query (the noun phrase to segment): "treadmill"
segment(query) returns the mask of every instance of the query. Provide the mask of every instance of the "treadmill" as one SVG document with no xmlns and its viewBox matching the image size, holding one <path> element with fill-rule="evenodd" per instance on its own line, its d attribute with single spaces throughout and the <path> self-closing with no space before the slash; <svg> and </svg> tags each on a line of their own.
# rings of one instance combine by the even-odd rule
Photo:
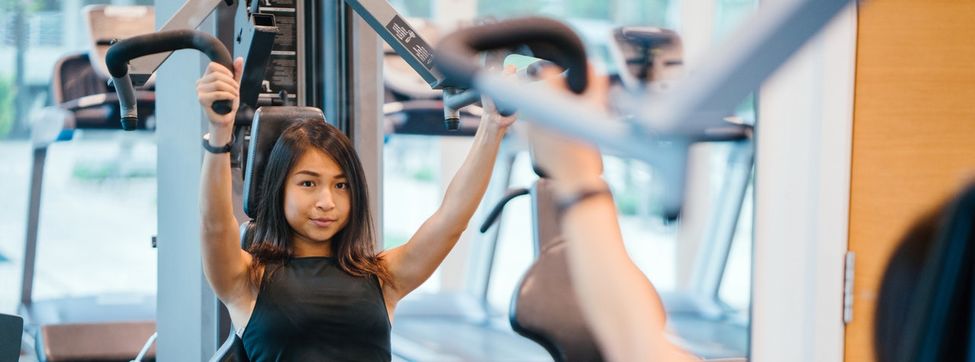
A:
<svg viewBox="0 0 975 362">
<path fill-rule="evenodd" d="M 154 24 L 154 8 L 146 6 L 114 6 L 97 5 L 86 7 L 83 11 L 89 27 L 93 44 L 91 52 L 67 55 L 57 62 L 52 79 L 53 106 L 44 111 L 45 118 L 33 130 L 32 171 L 19 313 L 24 317 L 24 333 L 33 337 L 37 357 L 39 361 L 128 361 L 137 355 L 145 342 L 155 331 L 155 295 L 124 295 L 71 297 L 47 300 L 34 300 L 33 295 L 41 196 L 44 168 L 48 148 L 53 142 L 71 140 L 74 129 L 117 129 L 119 113 L 117 94 L 107 86 L 107 73 L 102 59 L 111 39 L 120 38 L 151 32 Z M 141 91 L 136 94 L 140 108 L 145 110 L 142 124 L 150 124 L 155 98 L 153 91 Z M 153 358 L 155 352 L 149 350 L 148 357 Z"/>
</svg>

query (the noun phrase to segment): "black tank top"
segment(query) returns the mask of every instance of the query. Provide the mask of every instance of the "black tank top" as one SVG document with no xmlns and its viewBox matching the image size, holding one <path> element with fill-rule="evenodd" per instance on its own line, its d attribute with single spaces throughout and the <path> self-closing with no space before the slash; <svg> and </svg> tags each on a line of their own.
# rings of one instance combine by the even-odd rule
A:
<svg viewBox="0 0 975 362">
<path fill-rule="evenodd" d="M 242 336 L 244 348 L 250 361 L 391 361 L 390 333 L 391 327 L 380 284 L 376 277 L 354 277 L 341 270 L 334 257 L 306 257 L 293 259 L 269 275 L 266 268 L 252 314 Z"/>
</svg>

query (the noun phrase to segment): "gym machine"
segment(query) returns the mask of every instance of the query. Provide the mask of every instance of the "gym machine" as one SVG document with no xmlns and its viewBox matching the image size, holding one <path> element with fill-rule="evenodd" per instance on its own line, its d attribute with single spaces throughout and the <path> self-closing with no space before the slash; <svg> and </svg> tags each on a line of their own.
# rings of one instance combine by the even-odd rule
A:
<svg viewBox="0 0 975 362">
<path fill-rule="evenodd" d="M 320 108 L 329 116 L 324 118 L 346 131 L 354 141 L 369 129 L 361 114 L 355 116 L 358 102 L 369 102 L 350 95 L 357 87 L 351 84 L 361 72 L 354 71 L 361 63 L 348 58 L 352 52 L 348 36 L 352 11 L 356 11 L 434 89 L 443 89 L 448 105 L 444 111 L 445 129 L 457 129 L 459 124 L 459 108 L 480 100 L 476 93 L 464 93 L 433 69 L 431 63 L 432 48 L 384 1 L 349 1 L 338 4 L 282 0 L 278 1 L 253 1 L 248 4 L 238 4 L 236 22 L 231 33 L 235 53 L 245 57 L 241 96 L 242 108 L 238 113 L 235 134 L 239 141 L 232 152 L 234 174 L 249 174 L 247 157 L 250 145 L 259 136 L 251 134 L 252 119 L 259 108 L 279 105 Z M 177 30 L 167 24 L 162 32 L 120 40 L 112 46 L 106 60 L 120 94 L 123 128 L 138 126 L 138 113 L 130 95 L 141 84 L 151 84 L 153 71 L 167 59 L 162 54 L 181 48 L 199 48 L 213 60 L 228 66 L 232 58 L 228 57 L 217 40 L 202 33 L 189 30 Z M 467 356 L 483 355 L 489 349 L 500 353 L 512 347 L 504 341 L 519 337 L 474 325 L 472 333 L 495 333 L 495 337 L 479 339 L 500 341 L 497 347 L 469 352 Z M 422 344 L 394 336 L 394 351 L 411 350 L 417 359 L 443 352 L 417 351 Z M 205 16 L 190 17 L 187 9 L 196 9 L 199 14 L 206 14 L 210 8 L 186 3 L 173 18 L 190 18 L 202 21 Z M 224 313 L 216 312 L 221 315 L 218 335 L 230 335 L 229 320 Z M 238 183 L 244 178 L 235 176 L 235 190 L 244 188 Z M 220 2 L 210 1 L 204 3 L 215 7 Z M 265 118 L 274 113 L 266 107 Z M 451 342 L 443 340 L 442 346 L 449 346 Z M 170 19 L 170 23 L 189 23 Z M 243 204 L 238 196 L 234 204 Z M 237 213 L 240 218 L 243 210 L 239 207 Z M 217 24 L 220 29 L 228 28 L 223 24 Z M 273 41 L 266 35 L 273 34 Z"/>
</svg>

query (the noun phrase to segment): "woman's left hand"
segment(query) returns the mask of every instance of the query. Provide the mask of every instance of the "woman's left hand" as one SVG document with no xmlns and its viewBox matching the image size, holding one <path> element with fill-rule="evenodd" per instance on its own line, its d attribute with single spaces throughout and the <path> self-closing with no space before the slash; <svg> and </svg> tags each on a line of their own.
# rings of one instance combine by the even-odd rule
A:
<svg viewBox="0 0 975 362">
<path fill-rule="evenodd" d="M 512 124 L 514 123 L 517 118 L 515 114 L 510 115 L 506 117 L 499 114 L 495 105 L 490 97 L 482 96 L 481 98 L 483 109 L 483 114 L 481 118 L 481 122 L 488 122 L 489 125 L 496 127 L 500 130 L 504 131 Z M 510 76 L 516 73 L 516 67 L 513 65 L 509 65 L 504 69 L 503 74 Z"/>
</svg>

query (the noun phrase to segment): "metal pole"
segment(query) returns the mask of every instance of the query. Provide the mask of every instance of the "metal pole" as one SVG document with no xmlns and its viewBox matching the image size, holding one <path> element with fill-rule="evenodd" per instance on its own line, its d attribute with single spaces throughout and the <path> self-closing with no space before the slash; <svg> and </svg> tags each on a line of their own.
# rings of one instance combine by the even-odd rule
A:
<svg viewBox="0 0 975 362">
<path fill-rule="evenodd" d="M 155 133 L 158 146 L 157 154 L 158 234 L 157 313 L 157 361 L 207 361 L 217 349 L 217 301 L 203 274 L 200 233 L 199 189 L 202 160 L 202 152 L 199 141 L 206 123 L 202 110 L 196 103 L 195 82 L 204 72 L 209 60 L 194 52 L 175 52 L 159 69 L 161 76 L 156 85 L 157 104 L 156 117 L 166 122 L 159 122 Z M 155 4 L 157 16 L 157 27 L 176 12 L 182 3 L 166 0 L 157 0 Z M 212 33 L 216 30 L 213 21 L 207 21 L 199 29 Z"/>
<path fill-rule="evenodd" d="M 22 269 L 21 297 L 20 300 L 21 304 L 26 307 L 32 304 L 32 289 L 34 281 L 34 274 L 36 262 L 36 255 L 38 231 L 44 168 L 47 150 L 47 146 L 33 149 L 32 156 L 33 156 L 30 195 L 28 209 L 28 219 Z"/>
</svg>

